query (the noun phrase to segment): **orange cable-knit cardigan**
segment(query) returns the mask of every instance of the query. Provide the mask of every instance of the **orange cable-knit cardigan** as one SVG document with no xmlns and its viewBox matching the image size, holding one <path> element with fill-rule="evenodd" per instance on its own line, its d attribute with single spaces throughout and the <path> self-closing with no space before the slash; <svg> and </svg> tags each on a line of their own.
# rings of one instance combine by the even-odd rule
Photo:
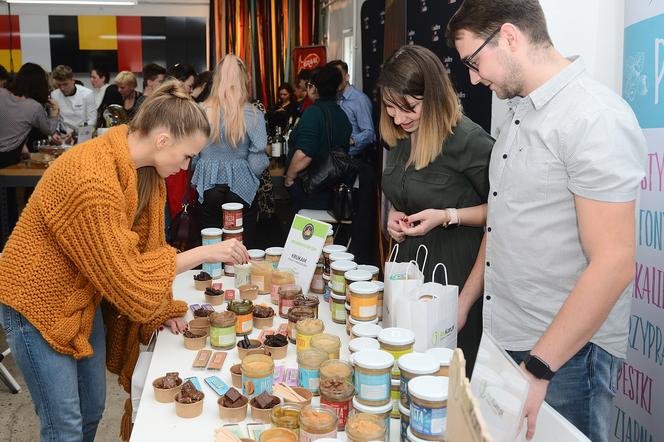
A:
<svg viewBox="0 0 664 442">
<path fill-rule="evenodd" d="M 186 314 L 187 304 L 173 300 L 171 288 L 175 275 L 176 250 L 166 244 L 164 211 L 166 196 L 163 182 L 158 188 L 138 220 L 134 223 L 138 203 L 137 172 L 129 153 L 126 125 L 111 129 L 102 136 L 75 147 L 63 155 L 47 169 L 24 210 L 0 257 L 0 302 L 10 306 L 27 318 L 41 333 L 44 339 L 57 351 L 77 359 L 92 355 L 93 350 L 88 341 L 97 307 L 103 302 L 104 321 L 107 328 L 107 366 L 110 371 L 119 375 L 119 383 L 131 393 L 131 378 L 139 353 L 139 341 L 145 344 L 157 327 L 167 319 Z M 131 432 L 131 401 L 127 400 L 120 435 L 127 441 Z"/>
</svg>

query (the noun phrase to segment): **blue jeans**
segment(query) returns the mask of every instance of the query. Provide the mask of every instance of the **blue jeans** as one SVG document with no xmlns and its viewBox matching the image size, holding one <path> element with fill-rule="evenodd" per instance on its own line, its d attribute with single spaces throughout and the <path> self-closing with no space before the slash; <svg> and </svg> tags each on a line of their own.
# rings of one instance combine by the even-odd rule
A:
<svg viewBox="0 0 664 442">
<path fill-rule="evenodd" d="M 89 342 L 94 350 L 93 356 L 76 360 L 71 356 L 58 353 L 43 338 L 40 332 L 22 315 L 9 306 L 0 304 L 0 320 L 13 356 L 22 373 L 35 405 L 35 410 L 40 419 L 40 428 L 41 441 L 57 442 L 64 441 L 93 441 L 104 409 L 106 396 L 105 333 L 101 310 L 97 309 Z"/>
<path fill-rule="evenodd" d="M 611 427 L 611 418 L 613 399 L 617 390 L 617 378 L 622 366 L 623 360 L 610 354 L 595 344 L 588 343 L 564 365 L 560 368 L 549 384 L 545 401 L 567 419 L 593 442 L 599 442 L 608 441 Z M 519 365 L 528 356 L 528 351 L 507 351 Z"/>
</svg>

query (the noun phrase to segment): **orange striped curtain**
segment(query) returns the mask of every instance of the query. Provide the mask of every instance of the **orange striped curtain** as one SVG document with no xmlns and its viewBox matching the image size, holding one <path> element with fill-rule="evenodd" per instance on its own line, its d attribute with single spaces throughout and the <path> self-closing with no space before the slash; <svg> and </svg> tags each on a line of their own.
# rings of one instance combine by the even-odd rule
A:
<svg viewBox="0 0 664 442">
<path fill-rule="evenodd" d="M 215 57 L 210 65 L 214 65 L 227 53 L 233 52 L 245 61 L 252 77 L 253 96 L 267 106 L 271 106 L 275 102 L 277 89 L 282 82 L 294 82 L 291 52 L 294 47 L 306 46 L 318 43 L 318 12 L 320 8 L 320 0 L 211 0 L 210 9 L 210 32 L 211 52 Z"/>
</svg>

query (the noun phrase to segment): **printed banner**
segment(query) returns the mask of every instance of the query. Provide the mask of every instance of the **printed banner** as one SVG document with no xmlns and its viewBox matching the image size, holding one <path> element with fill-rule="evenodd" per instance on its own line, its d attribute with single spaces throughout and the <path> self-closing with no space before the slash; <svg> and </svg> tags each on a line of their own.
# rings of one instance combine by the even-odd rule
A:
<svg viewBox="0 0 664 442">
<path fill-rule="evenodd" d="M 647 139 L 649 148 L 645 168 L 646 175 L 641 185 L 640 205 L 636 220 L 637 232 L 637 256 L 627 355 L 617 382 L 618 393 L 614 405 L 611 438 L 615 441 L 642 441 L 647 442 L 664 440 L 664 340 L 663 336 L 664 320 L 664 95 L 664 0 L 635 0 L 626 2 L 624 54 L 623 97 L 632 106 Z"/>
<path fill-rule="evenodd" d="M 300 47 L 293 49 L 293 60 L 295 71 L 295 76 L 297 76 L 301 70 L 306 69 L 312 70 L 319 66 L 323 66 L 326 62 L 326 46 L 310 46 L 308 47 Z"/>
</svg>

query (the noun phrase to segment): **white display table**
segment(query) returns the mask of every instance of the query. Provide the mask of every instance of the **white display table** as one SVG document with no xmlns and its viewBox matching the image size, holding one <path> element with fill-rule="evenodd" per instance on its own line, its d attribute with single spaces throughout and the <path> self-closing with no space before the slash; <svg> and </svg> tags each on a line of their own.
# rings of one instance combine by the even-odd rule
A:
<svg viewBox="0 0 664 442">
<path fill-rule="evenodd" d="M 217 402 L 218 396 L 204 381 L 205 377 L 216 375 L 232 387 L 230 367 L 240 361 L 236 349 L 227 351 L 227 357 L 221 370 L 204 370 L 192 368 L 192 363 L 198 351 L 186 350 L 183 344 L 183 337 L 166 330 L 158 334 L 151 362 L 131 438 L 131 442 L 164 441 L 214 441 L 214 430 L 227 423 L 220 419 Z M 153 380 L 176 370 L 182 379 L 194 376 L 198 377 L 205 395 L 203 414 L 190 420 L 176 416 L 174 403 L 160 403 L 155 400 L 152 385 Z M 550 440 L 563 441 L 582 441 L 587 439 L 547 404 L 543 404 L 538 420 L 538 430 L 533 441 L 546 442 Z M 178 275 L 174 283 L 174 297 L 190 304 L 200 304 L 205 303 L 203 292 L 195 290 L 193 280 L 194 270 Z M 325 324 L 325 332 L 339 336 L 341 340 L 340 358 L 346 361 L 349 357 L 348 346 L 349 338 L 346 333 L 344 325 L 334 323 L 331 319 L 329 306 L 320 294 L 319 317 Z M 295 345 L 289 344 L 287 358 L 275 361 L 275 365 L 282 365 L 288 368 L 297 368 Z M 399 441 L 400 432 L 399 419 L 391 419 L 391 441 Z M 222 277 L 223 290 L 233 288 L 233 278 Z M 269 295 L 262 295 L 254 303 L 271 305 Z M 246 423 L 254 422 L 249 409 L 247 419 L 240 424 L 246 435 Z M 276 315 L 274 322 L 274 329 L 287 321 Z M 255 329 L 249 337 L 257 338 L 260 331 Z M 225 304 L 214 308 L 218 311 L 222 311 L 226 308 Z M 337 437 L 345 441 L 345 434 L 341 431 Z M 188 321 L 194 317 L 190 310 L 186 317 Z M 311 403 L 317 405 L 320 399 L 316 396 Z M 211 350 L 208 339 L 207 348 Z"/>
<path fill-rule="evenodd" d="M 138 442 L 159 440 L 166 441 L 188 440 L 195 441 L 213 441 L 215 429 L 226 423 L 220 419 L 217 402 L 218 396 L 204 381 L 205 377 L 216 375 L 232 387 L 230 367 L 240 361 L 236 349 L 227 351 L 227 356 L 221 371 L 193 369 L 191 366 L 197 352 L 186 349 L 183 344 L 183 337 L 166 330 L 158 334 L 150 366 L 132 434 L 131 441 Z M 172 371 L 177 371 L 182 379 L 194 376 L 198 377 L 205 395 L 203 414 L 192 419 L 184 419 L 176 416 L 174 403 L 165 404 L 156 402 L 151 381 Z M 205 303 L 203 292 L 195 290 L 193 280 L 194 270 L 178 275 L 174 283 L 173 296 L 190 304 L 200 304 Z M 328 304 L 320 294 L 319 317 L 325 324 L 325 332 L 339 336 L 341 340 L 340 358 L 348 361 L 348 338 L 344 325 L 334 323 L 331 318 Z M 297 368 L 295 345 L 289 344 L 287 358 L 275 361 L 275 365 L 283 365 L 288 368 Z M 399 420 L 392 419 L 391 431 L 393 440 L 398 440 L 399 428 Z M 233 278 L 222 277 L 223 290 L 233 288 Z M 254 303 L 272 305 L 268 295 L 261 295 Z M 273 329 L 288 321 L 277 316 L 275 316 Z M 249 409 L 247 419 L 239 425 L 246 431 L 246 424 L 253 421 Z M 249 338 L 257 338 L 260 330 L 254 329 Z M 223 311 L 227 308 L 225 304 L 214 308 L 218 311 Z M 188 321 L 194 317 L 190 310 L 186 317 Z M 318 404 L 319 398 L 315 397 L 311 403 Z M 345 439 L 345 434 L 339 433 L 339 439 Z M 213 350 L 208 340 L 207 348 Z"/>
</svg>

